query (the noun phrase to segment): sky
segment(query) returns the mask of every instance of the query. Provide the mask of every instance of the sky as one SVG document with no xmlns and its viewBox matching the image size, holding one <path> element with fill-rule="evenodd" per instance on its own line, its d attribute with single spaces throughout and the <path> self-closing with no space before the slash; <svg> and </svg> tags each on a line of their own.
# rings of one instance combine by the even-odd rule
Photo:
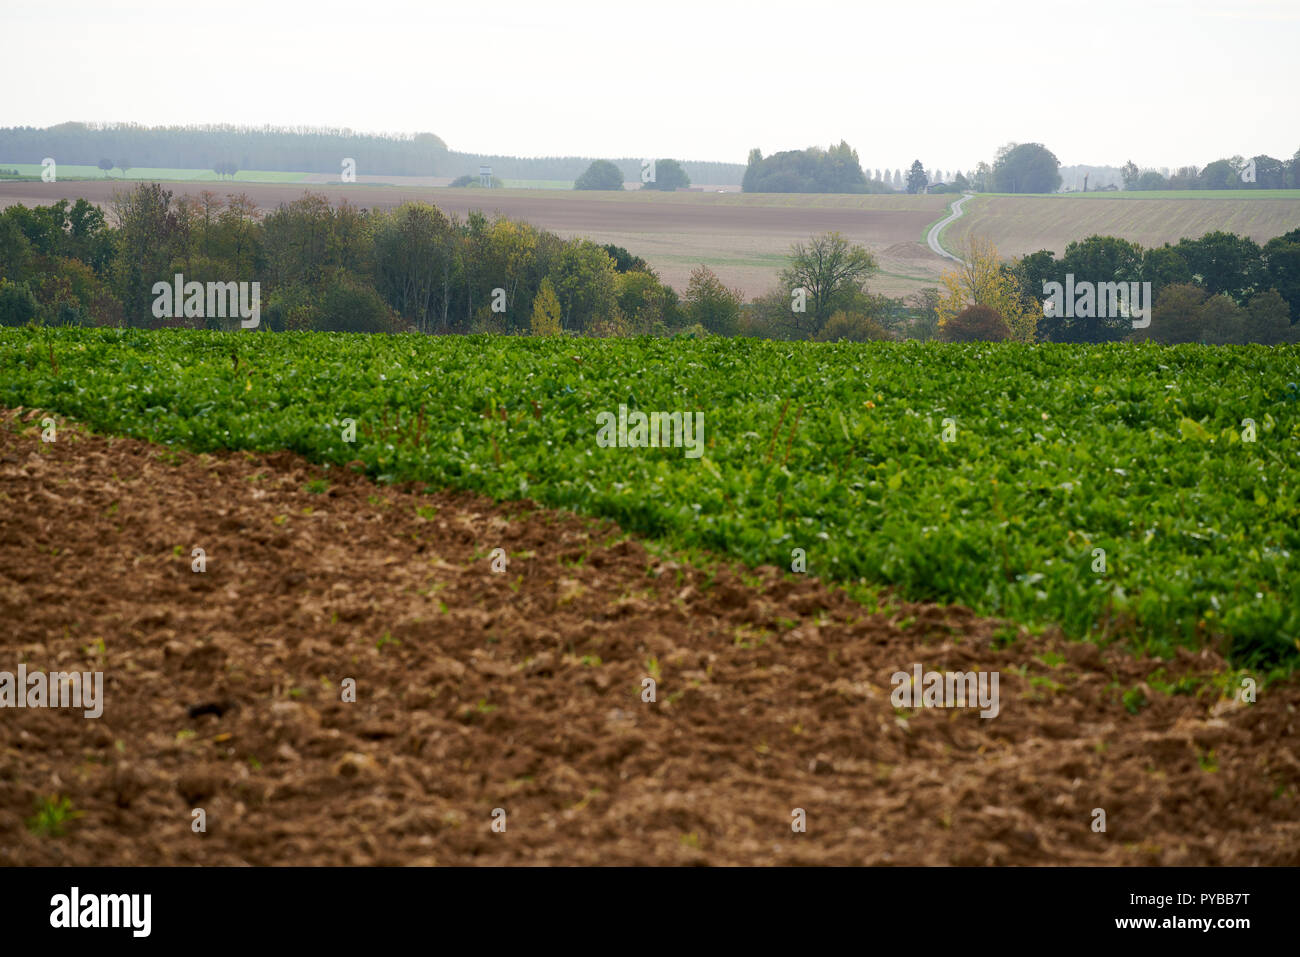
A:
<svg viewBox="0 0 1300 957">
<path fill-rule="evenodd" d="M 1290 157 L 1300 148 L 1300 2 L 1296 0 L 1091 0 L 1085 3 L 828 0 L 718 2 L 546 0 L 303 2 L 227 0 L 217 4 L 123 0 L 37 4 L 0 0 L 0 126 L 46 126 L 65 121 L 333 127 L 371 132 L 436 133 L 457 151 L 520 156 L 663 157 L 744 163 L 751 147 L 771 152 L 849 141 L 867 167 L 969 169 L 1008 142 L 1042 142 L 1066 165 L 1199 166 L 1230 155 Z"/>
</svg>

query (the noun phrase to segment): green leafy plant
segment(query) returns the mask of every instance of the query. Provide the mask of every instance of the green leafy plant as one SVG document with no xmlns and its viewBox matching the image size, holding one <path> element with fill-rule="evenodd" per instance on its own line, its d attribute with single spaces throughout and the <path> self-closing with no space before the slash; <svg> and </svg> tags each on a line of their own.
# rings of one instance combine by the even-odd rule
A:
<svg viewBox="0 0 1300 957">
<path fill-rule="evenodd" d="M 29 831 L 38 836 L 59 837 L 65 835 L 67 825 L 72 821 L 83 816 L 85 812 L 74 810 L 69 797 L 56 795 L 38 799 L 36 806 L 36 813 L 26 821 Z"/>
</svg>

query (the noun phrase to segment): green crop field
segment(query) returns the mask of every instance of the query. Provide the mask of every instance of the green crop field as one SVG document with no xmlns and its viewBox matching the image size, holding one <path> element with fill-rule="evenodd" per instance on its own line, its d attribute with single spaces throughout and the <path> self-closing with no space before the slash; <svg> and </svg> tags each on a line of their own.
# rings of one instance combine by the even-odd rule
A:
<svg viewBox="0 0 1300 957">
<path fill-rule="evenodd" d="M 558 506 L 616 520 L 632 532 L 789 569 L 794 548 L 806 549 L 809 573 L 847 583 L 892 586 L 902 597 L 956 602 L 1033 627 L 1057 623 L 1071 636 L 1121 640 L 1159 653 L 1214 642 L 1242 666 L 1290 670 L 1300 658 L 1300 484 L 1300 347 L 938 345 L 914 343 L 819 344 L 738 340 L 621 340 L 0 329 L 0 404 L 53 410 L 94 428 L 203 450 L 287 448 L 338 468 L 358 459 L 378 481 L 417 480 Z M 684 448 L 610 448 L 597 444 L 598 414 L 641 410 L 703 414 L 703 456 L 691 458 Z M 345 419 L 355 420 L 355 442 L 343 441 Z"/>
</svg>

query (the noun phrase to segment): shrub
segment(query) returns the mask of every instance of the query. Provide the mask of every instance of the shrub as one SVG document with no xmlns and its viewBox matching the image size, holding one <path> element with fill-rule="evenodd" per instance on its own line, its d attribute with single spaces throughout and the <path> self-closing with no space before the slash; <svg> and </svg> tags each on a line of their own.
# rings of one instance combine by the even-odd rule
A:
<svg viewBox="0 0 1300 957">
<path fill-rule="evenodd" d="M 474 188 L 481 187 L 481 182 L 480 177 L 467 174 L 456 178 L 447 186 L 450 188 Z M 499 178 L 494 175 L 490 177 L 490 188 L 504 188 L 504 182 Z"/>
<path fill-rule="evenodd" d="M 1010 338 L 1010 330 L 1003 318 L 996 310 L 986 306 L 972 305 L 963 310 L 940 327 L 940 340 L 947 342 L 1002 341 Z"/>
<path fill-rule="evenodd" d="M 860 313 L 837 310 L 827 321 L 817 339 L 824 342 L 844 341 L 861 342 L 887 340 L 892 338 L 888 331 L 873 319 Z"/>
<path fill-rule="evenodd" d="M 288 331 L 303 331 L 317 328 L 318 310 L 312 291 L 309 287 L 297 284 L 291 284 L 276 288 L 271 294 L 262 311 L 262 323 L 268 330 L 277 332 Z"/>
<path fill-rule="evenodd" d="M 395 316 L 376 291 L 372 287 L 359 285 L 347 280 L 339 280 L 327 286 L 321 298 L 316 328 L 322 331 L 379 333 L 397 331 L 398 327 Z"/>
</svg>

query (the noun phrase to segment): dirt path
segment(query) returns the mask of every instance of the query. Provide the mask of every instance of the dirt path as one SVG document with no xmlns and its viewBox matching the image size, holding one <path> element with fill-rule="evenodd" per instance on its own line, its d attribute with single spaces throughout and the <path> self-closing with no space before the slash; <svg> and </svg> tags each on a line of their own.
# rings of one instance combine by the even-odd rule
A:
<svg viewBox="0 0 1300 957">
<path fill-rule="evenodd" d="M 195 456 L 133 440 L 93 437 L 60 420 L 55 442 L 41 442 L 39 413 L 0 413 L 0 669 L 102 670 L 106 705 L 97 720 L 70 709 L 0 709 L 0 864 L 930 863 L 1300 863 L 1300 763 L 1296 756 L 1299 688 L 1270 688 L 1250 707 L 1204 693 L 1169 697 L 1147 689 L 1150 706 L 1131 716 L 1118 699 L 1156 666 L 1090 645 L 1029 638 L 1007 650 L 990 651 L 994 625 L 964 610 L 905 604 L 876 616 L 810 579 L 723 568 L 714 576 L 653 554 L 612 527 L 517 503 L 499 506 L 470 496 L 377 487 L 358 475 L 323 472 L 290 454 Z M 912 667 L 1000 672 L 1000 714 L 984 720 L 972 709 L 893 709 L 889 675 Z M 39 798 L 62 794 L 81 815 L 58 837 L 35 834 L 27 823 Z M 1209 651 L 1167 664 L 1170 680 L 1224 669 Z M 500 546 L 510 558 L 505 572 L 492 572 L 490 551 Z M 644 677 L 657 676 L 656 702 L 641 700 Z M 1107 832 L 1092 832 L 1093 808 L 1107 811 Z M 192 572 L 193 547 L 205 548 L 206 572 Z M 793 810 L 806 811 L 807 833 L 792 832 Z M 206 833 L 192 831 L 193 809 L 206 811 Z M 346 678 L 356 680 L 356 703 L 341 701 Z M 492 831 L 494 808 L 505 810 L 506 832 Z"/>
<path fill-rule="evenodd" d="M 961 264 L 961 259 L 945 250 L 940 242 L 940 238 L 944 228 L 961 217 L 963 204 L 967 202 L 975 194 L 967 193 L 953 203 L 947 216 L 934 224 L 927 233 L 926 241 L 929 248 L 937 254 L 945 258 Z"/>
</svg>

